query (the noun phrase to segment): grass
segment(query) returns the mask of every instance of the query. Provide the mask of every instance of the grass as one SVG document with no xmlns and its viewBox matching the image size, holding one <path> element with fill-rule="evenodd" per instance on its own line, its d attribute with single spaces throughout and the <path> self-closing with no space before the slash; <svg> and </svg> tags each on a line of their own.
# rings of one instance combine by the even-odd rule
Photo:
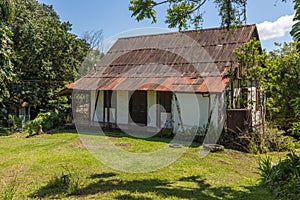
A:
<svg viewBox="0 0 300 200">
<path fill-rule="evenodd" d="M 61 132 L 53 135 L 45 135 L 29 138 L 21 134 L 0 137 L 0 196 L 9 189 L 10 185 L 14 184 L 13 199 L 29 199 L 33 198 L 44 199 L 256 199 L 271 199 L 275 198 L 268 190 L 260 186 L 257 165 L 258 156 L 230 150 L 218 153 L 210 153 L 204 158 L 199 157 L 200 146 L 195 144 L 191 147 L 176 161 L 163 169 L 148 173 L 127 173 L 114 170 L 103 164 L 92 155 L 90 151 L 85 148 L 77 133 L 70 132 Z M 97 138 L 107 138 L 122 149 L 128 152 L 149 152 L 166 146 L 168 140 L 155 139 L 149 140 L 136 139 L 118 134 L 109 137 L 101 136 L 86 136 Z M 71 183 L 67 186 L 62 183 L 60 178 L 63 174 L 71 177 Z M 285 153 L 269 155 L 276 159 L 285 155 Z"/>
</svg>

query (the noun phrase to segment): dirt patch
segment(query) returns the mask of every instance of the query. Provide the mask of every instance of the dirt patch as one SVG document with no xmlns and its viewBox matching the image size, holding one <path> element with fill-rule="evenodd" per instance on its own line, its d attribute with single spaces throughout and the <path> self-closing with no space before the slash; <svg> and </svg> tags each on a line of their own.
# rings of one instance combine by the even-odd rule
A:
<svg viewBox="0 0 300 200">
<path fill-rule="evenodd" d="M 119 147 L 123 147 L 127 148 L 133 146 L 129 143 L 116 143 L 118 144 L 114 144 Z"/>
<path fill-rule="evenodd" d="M 71 148 L 77 149 L 78 148 L 82 149 L 80 148 L 86 148 L 84 144 L 83 144 L 81 140 L 78 141 L 74 144 L 71 145 Z"/>
</svg>

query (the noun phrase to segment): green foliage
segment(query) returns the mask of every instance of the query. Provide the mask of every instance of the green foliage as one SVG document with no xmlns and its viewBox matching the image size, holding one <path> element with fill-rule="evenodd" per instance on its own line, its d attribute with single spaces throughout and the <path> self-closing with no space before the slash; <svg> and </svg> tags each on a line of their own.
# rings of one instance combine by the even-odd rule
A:
<svg viewBox="0 0 300 200">
<path fill-rule="evenodd" d="M 186 29 L 192 25 L 196 28 L 200 27 L 202 20 L 202 6 L 209 1 L 207 0 L 143 0 L 130 0 L 130 4 L 129 9 L 132 13 L 132 17 L 135 17 L 138 22 L 145 19 L 151 19 L 154 24 L 157 20 L 156 13 L 156 8 L 160 5 L 167 4 L 166 13 L 166 22 L 170 28 L 178 27 L 179 30 Z M 213 0 L 219 15 L 221 19 L 221 26 L 229 28 L 229 27 L 241 25 L 242 23 L 246 22 L 246 12 L 247 0 Z M 282 0 L 282 2 L 286 2 L 286 0 Z"/>
<path fill-rule="evenodd" d="M 173 28 L 178 27 L 180 30 L 189 28 L 192 24 L 196 28 L 200 28 L 202 20 L 202 14 L 201 9 L 203 5 L 208 1 L 206 0 L 168 0 L 164 1 L 150 0 L 131 0 L 130 3 L 129 9 L 132 13 L 132 17 L 136 17 L 137 21 L 140 21 L 146 19 L 151 19 L 154 24 L 157 21 L 155 8 L 158 6 L 164 4 L 170 4 L 166 10 L 166 19 L 165 23 L 169 24 L 169 28 Z M 216 6 L 219 11 L 219 15 L 221 18 L 221 25 L 225 27 L 229 27 L 241 24 L 244 19 L 240 16 L 245 16 L 246 6 L 246 0 L 215 0 L 214 2 Z"/>
<path fill-rule="evenodd" d="M 300 96 L 300 86 L 299 81 L 300 67 L 299 69 L 300 61 L 300 55 L 296 49 L 296 43 L 292 43 L 288 44 L 285 43 L 280 49 L 273 51 L 269 53 L 269 57 L 265 65 L 264 72 L 263 88 L 266 95 L 266 103 L 267 109 L 268 119 L 271 120 L 282 129 L 287 130 L 291 127 L 293 122 L 297 122 L 299 118 L 297 117 L 299 110 L 299 105 L 295 103 Z"/>
<path fill-rule="evenodd" d="M 0 118 L 7 117 L 6 108 L 5 104 L 7 103 L 7 99 L 11 96 L 9 91 L 11 82 L 14 80 L 13 65 L 11 61 L 13 52 L 12 47 L 13 42 L 12 41 L 13 33 L 10 28 L 9 24 L 14 17 L 15 11 L 15 4 L 14 0 L 1 0 L 0 3 L 0 89 L 1 93 L 0 98 L 0 111 L 2 114 Z"/>
<path fill-rule="evenodd" d="M 1 0 L 0 3 L 0 23 L 2 22 L 7 23 L 11 22 L 14 17 L 15 13 L 15 1 L 13 0 Z"/>
<path fill-rule="evenodd" d="M 132 17 L 135 16 L 136 16 L 137 21 L 140 21 L 146 18 L 150 19 L 151 18 L 154 24 L 155 22 L 156 24 L 156 13 L 154 9 L 153 11 L 153 8 L 156 4 L 157 3 L 153 0 L 130 0 L 130 3 L 129 10 L 132 11 Z"/>
<path fill-rule="evenodd" d="M 8 26 L 2 23 L 0 23 L 0 73 L 0 89 L 1 93 L 0 100 L 0 108 L 4 107 L 3 106 L 2 104 L 4 103 L 6 99 L 10 97 L 9 91 L 10 85 L 14 79 L 15 74 L 14 76 L 13 69 L 14 71 L 13 65 L 11 61 L 12 55 L 12 40 L 13 33 Z"/>
<path fill-rule="evenodd" d="M 193 11 L 195 10 L 197 5 L 193 2 L 192 3 L 188 2 L 181 2 L 177 4 L 173 4 L 167 11 L 167 18 L 165 22 L 165 23 L 169 24 L 169 28 L 171 28 L 178 27 L 180 31 L 183 28 L 187 29 L 190 25 L 191 24 L 195 26 L 195 28 L 199 28 L 202 21 L 202 14 L 198 14 L 195 16 L 192 15 Z"/>
<path fill-rule="evenodd" d="M 9 126 L 12 132 L 13 131 L 22 131 L 23 127 L 24 129 L 25 123 L 24 121 L 23 118 L 20 118 L 14 115 L 9 114 L 8 121 Z"/>
<path fill-rule="evenodd" d="M 276 193 L 279 197 L 283 198 L 292 199 L 299 199 L 300 195 L 300 190 L 299 186 L 300 182 L 300 157 L 293 152 L 288 154 L 284 160 L 280 160 L 277 164 L 273 164 L 270 158 L 268 157 L 264 159 L 259 159 L 259 168 L 261 179 L 262 184 L 267 186 Z"/>
<path fill-rule="evenodd" d="M 300 137 L 300 122 L 294 122 L 292 125 L 291 129 L 289 129 L 290 135 L 291 135 L 299 139 Z"/>
<path fill-rule="evenodd" d="M 294 24 L 290 33 L 293 36 L 294 40 L 300 42 L 300 1 L 296 0 L 293 0 L 294 4 L 295 15 L 294 18 L 295 24 Z M 300 51 L 300 46 L 298 43 L 297 46 L 297 50 Z"/>
<path fill-rule="evenodd" d="M 254 83 L 260 90 L 264 92 L 264 95 L 261 95 L 260 103 L 264 103 L 266 107 L 267 119 L 271 121 L 281 129 L 286 131 L 290 129 L 294 123 L 299 121 L 300 111 L 300 84 L 299 80 L 300 70 L 300 55 L 296 49 L 296 43 L 284 44 L 277 49 L 267 54 L 266 52 L 261 50 L 259 41 L 254 40 L 245 44 L 241 47 L 235 50 L 235 54 L 240 67 L 245 68 L 245 73 L 240 75 L 242 87 L 246 87 L 250 82 Z M 235 69 L 231 69 L 231 75 L 235 75 Z"/>
<path fill-rule="evenodd" d="M 242 22 L 246 21 L 246 8 L 247 0 L 229 0 L 231 1 L 225 0 L 216 0 L 214 1 L 219 11 L 219 15 L 221 18 L 221 26 L 225 27 L 229 27 L 233 25 L 241 25 Z"/>
<path fill-rule="evenodd" d="M 47 112 L 43 113 L 39 113 L 35 119 L 29 122 L 28 126 L 27 131 L 30 135 L 38 133 L 38 131 L 40 128 L 41 127 L 46 129 L 44 130 L 49 130 L 55 126 L 58 122 L 58 114 L 55 112 Z"/>
<path fill-rule="evenodd" d="M 281 131 L 275 128 L 271 128 L 267 127 L 264 133 L 260 130 L 257 130 L 253 132 L 236 133 L 232 132 L 223 132 L 220 138 L 219 143 L 223 145 L 228 148 L 234 149 L 247 152 L 254 154 L 257 154 L 271 152 L 281 152 L 294 150 L 295 148 L 294 137 L 286 136 L 284 131 Z"/>
<path fill-rule="evenodd" d="M 80 39 L 75 35 L 70 33 L 71 25 L 69 22 L 61 22 L 56 12 L 54 11 L 52 6 L 41 4 L 34 0 L 16 0 L 18 5 L 14 20 L 11 25 L 14 35 L 13 39 L 15 55 L 13 61 L 17 78 L 17 80 L 12 83 L 11 94 L 17 103 L 21 100 L 25 100 L 38 112 L 39 109 L 46 109 L 50 101 L 57 99 L 54 92 L 65 84 L 74 81 L 81 64 L 89 49 L 88 45 L 84 40 Z"/>
<path fill-rule="evenodd" d="M 266 61 L 268 57 L 267 53 L 263 50 L 261 49 L 261 45 L 259 40 L 255 39 L 253 39 L 235 50 L 234 52 L 236 56 L 236 61 L 238 62 L 239 66 L 240 67 L 245 68 L 245 73 L 241 74 L 240 75 L 242 79 L 242 86 L 247 86 L 249 83 L 251 81 L 260 85 L 264 75 L 264 68 Z M 230 72 L 233 73 L 233 71 Z"/>
<path fill-rule="evenodd" d="M 58 191 L 61 193 L 68 195 L 75 195 L 79 189 L 80 183 L 80 181 L 79 176 L 69 170 L 68 168 L 64 167 L 65 172 L 62 173 L 61 176 L 56 176 L 48 182 L 48 183 L 42 190 L 46 192 L 49 191 Z M 38 194 L 39 197 L 44 197 L 49 194 L 43 193 Z"/>
</svg>

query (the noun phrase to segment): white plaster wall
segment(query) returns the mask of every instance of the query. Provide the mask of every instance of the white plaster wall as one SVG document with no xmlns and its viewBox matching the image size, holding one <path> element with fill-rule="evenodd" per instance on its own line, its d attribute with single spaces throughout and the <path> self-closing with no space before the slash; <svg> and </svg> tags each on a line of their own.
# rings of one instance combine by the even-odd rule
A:
<svg viewBox="0 0 300 200">
<path fill-rule="evenodd" d="M 206 127 L 211 109 L 212 109 L 211 127 L 218 127 L 220 121 L 225 117 L 224 108 L 221 106 L 225 106 L 223 101 L 225 100 L 225 92 L 220 96 L 216 98 L 216 94 L 208 94 L 211 96 L 199 94 L 177 93 L 176 94 L 179 103 L 181 112 L 181 116 L 183 123 L 184 129 L 191 128 L 195 126 L 202 127 Z M 175 98 L 172 101 L 172 108 L 174 123 L 174 132 L 177 132 L 181 130 L 180 123 L 179 113 L 175 102 Z"/>
<path fill-rule="evenodd" d="M 171 115 L 171 113 L 163 112 L 161 112 L 161 127 L 166 128 L 172 128 Z"/>
<path fill-rule="evenodd" d="M 157 99 L 157 92 L 155 91 L 148 91 L 147 94 L 147 107 L 148 105 L 147 112 L 148 113 L 147 120 L 147 126 L 152 127 L 156 127 L 157 119 L 157 103 L 156 105 Z"/>
<path fill-rule="evenodd" d="M 206 126 L 208 120 L 209 112 L 209 96 L 204 96 L 201 94 L 196 94 L 197 96 L 198 101 L 199 105 L 200 113 L 200 120 L 199 124 L 201 128 L 202 127 Z"/>
<path fill-rule="evenodd" d="M 129 96 L 128 91 L 118 91 L 117 94 L 117 123 L 120 124 L 126 124 L 128 123 L 129 107 Z"/>
<path fill-rule="evenodd" d="M 96 112 L 94 119 L 94 121 L 103 121 L 103 96 L 104 92 L 102 91 L 100 91 L 99 94 L 97 107 Z M 91 91 L 91 119 L 90 117 L 91 121 L 93 118 L 95 106 L 95 102 L 97 97 L 97 91 Z"/>
<path fill-rule="evenodd" d="M 176 93 L 176 94 L 180 108 L 182 122 L 185 129 L 194 127 L 195 126 L 200 127 L 198 126 L 203 126 L 207 123 L 208 117 L 209 102 L 209 98 L 207 97 L 203 97 L 202 94 L 186 93 Z M 175 133 L 180 127 L 180 119 L 178 110 L 175 101 L 173 97 L 172 103 L 173 113 L 174 123 L 174 127 Z"/>
</svg>

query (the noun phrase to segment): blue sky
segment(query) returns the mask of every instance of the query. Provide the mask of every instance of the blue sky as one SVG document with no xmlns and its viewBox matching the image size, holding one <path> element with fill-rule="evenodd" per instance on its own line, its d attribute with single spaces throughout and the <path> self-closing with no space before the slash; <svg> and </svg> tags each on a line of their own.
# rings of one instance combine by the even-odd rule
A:
<svg viewBox="0 0 300 200">
<path fill-rule="evenodd" d="M 98 30 L 102 29 L 104 33 L 104 40 L 108 39 L 122 32 L 139 28 L 152 27 L 163 28 L 165 32 L 168 26 L 164 24 L 165 16 L 165 7 L 161 6 L 157 11 L 158 21 L 156 24 L 151 24 L 151 20 L 146 20 L 138 23 L 134 18 L 131 18 L 131 12 L 128 10 L 129 0 L 37 0 L 40 2 L 47 4 L 51 4 L 59 15 L 62 21 L 68 21 L 73 24 L 73 28 L 72 32 L 79 36 L 81 36 L 84 31 Z M 292 24 L 293 13 L 294 13 L 293 7 L 291 0 L 287 3 L 282 3 L 281 0 L 248 0 L 247 13 L 247 23 L 251 24 L 253 23 L 258 24 L 259 31 L 262 42 L 262 46 L 268 50 L 274 49 L 274 42 L 289 42 L 292 40 L 289 34 Z M 220 26 L 220 20 L 214 5 L 212 5 L 212 0 L 203 7 L 204 19 L 203 28 L 216 27 Z"/>
</svg>

